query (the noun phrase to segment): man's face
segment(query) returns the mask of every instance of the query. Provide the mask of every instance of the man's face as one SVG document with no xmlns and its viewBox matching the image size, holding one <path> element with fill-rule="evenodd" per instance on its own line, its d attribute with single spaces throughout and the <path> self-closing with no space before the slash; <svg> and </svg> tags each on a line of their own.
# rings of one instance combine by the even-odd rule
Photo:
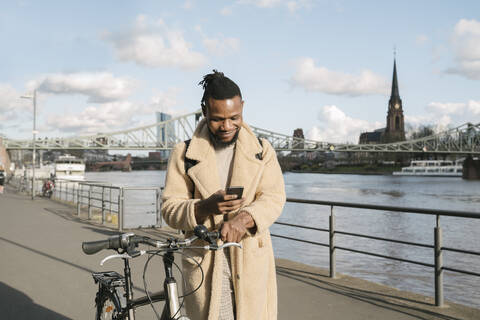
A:
<svg viewBox="0 0 480 320">
<path fill-rule="evenodd" d="M 215 141 L 225 145 L 235 142 L 242 124 L 243 120 L 242 114 L 243 110 L 243 102 L 239 96 L 235 96 L 235 97 L 223 100 L 217 100 L 209 97 L 208 104 L 203 111 L 206 118 L 208 127 Z"/>
</svg>

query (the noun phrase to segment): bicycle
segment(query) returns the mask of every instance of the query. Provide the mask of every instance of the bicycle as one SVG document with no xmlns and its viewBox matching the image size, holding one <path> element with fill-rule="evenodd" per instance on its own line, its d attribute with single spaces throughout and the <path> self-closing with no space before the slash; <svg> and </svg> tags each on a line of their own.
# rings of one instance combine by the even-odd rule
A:
<svg viewBox="0 0 480 320">
<path fill-rule="evenodd" d="M 194 230 L 194 236 L 186 239 L 170 238 L 165 241 L 155 240 L 148 237 L 128 233 L 110 237 L 108 239 L 81 243 L 84 254 L 93 254 L 105 249 L 117 250 L 117 254 L 108 256 L 101 261 L 101 265 L 112 259 L 121 258 L 124 262 L 124 276 L 114 271 L 92 273 L 93 278 L 98 287 L 95 300 L 96 306 L 96 320 L 105 319 L 122 319 L 135 320 L 135 308 L 151 304 L 157 319 L 162 320 L 189 320 L 189 318 L 181 314 L 182 303 L 178 300 L 196 291 L 203 284 L 203 270 L 202 274 L 202 280 L 197 288 L 179 297 L 177 283 L 173 275 L 173 265 L 179 268 L 174 262 L 173 252 L 181 252 L 185 249 L 221 250 L 231 246 L 242 248 L 240 244 L 228 242 L 217 246 L 216 241 L 220 236 L 218 231 L 209 232 L 205 226 L 199 224 Z M 164 253 L 162 258 L 165 271 L 164 290 L 152 294 L 148 293 L 145 277 L 148 264 L 153 257 L 160 255 L 160 253 Z M 131 272 L 128 260 L 145 254 L 150 255 L 144 266 L 144 287 L 146 295 L 135 299 L 133 298 Z M 154 307 L 153 302 L 166 301 L 160 317 Z M 139 244 L 154 246 L 156 250 L 136 250 Z M 202 246 L 193 246 L 192 243 L 198 239 L 204 240 L 210 244 Z M 197 265 L 201 268 L 200 263 L 194 260 Z"/>
</svg>

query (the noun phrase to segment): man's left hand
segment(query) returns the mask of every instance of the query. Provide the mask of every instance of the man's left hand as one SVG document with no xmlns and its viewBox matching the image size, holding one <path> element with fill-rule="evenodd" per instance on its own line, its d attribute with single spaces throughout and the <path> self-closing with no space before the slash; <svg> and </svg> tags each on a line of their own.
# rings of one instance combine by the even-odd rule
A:
<svg viewBox="0 0 480 320">
<path fill-rule="evenodd" d="M 256 224 L 248 212 L 241 212 L 231 220 L 228 221 L 223 224 L 221 230 L 221 237 L 222 241 L 227 242 L 240 242 L 244 236 L 247 231 L 247 229 L 252 227 Z"/>
</svg>

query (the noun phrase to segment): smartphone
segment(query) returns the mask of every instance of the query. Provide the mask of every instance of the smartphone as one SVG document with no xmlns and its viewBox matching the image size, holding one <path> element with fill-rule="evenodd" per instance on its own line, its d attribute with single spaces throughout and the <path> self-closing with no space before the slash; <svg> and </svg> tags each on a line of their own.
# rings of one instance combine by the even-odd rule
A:
<svg viewBox="0 0 480 320">
<path fill-rule="evenodd" d="M 237 199 L 241 199 L 243 194 L 243 187 L 228 187 L 226 191 L 226 194 L 233 194 L 237 195 Z"/>
</svg>

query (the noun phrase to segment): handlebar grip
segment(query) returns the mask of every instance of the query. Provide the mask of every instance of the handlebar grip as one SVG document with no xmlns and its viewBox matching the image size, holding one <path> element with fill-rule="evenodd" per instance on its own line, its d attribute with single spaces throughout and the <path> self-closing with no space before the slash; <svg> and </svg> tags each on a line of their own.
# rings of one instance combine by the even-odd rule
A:
<svg viewBox="0 0 480 320">
<path fill-rule="evenodd" d="M 82 249 L 85 254 L 89 255 L 94 254 L 104 249 L 108 249 L 109 247 L 109 240 L 98 240 L 100 241 L 83 242 L 82 245 Z"/>
<path fill-rule="evenodd" d="M 219 239 L 220 237 L 220 232 L 218 231 L 211 231 L 209 232 L 207 228 L 203 225 L 197 225 L 194 229 L 194 234 L 199 238 L 210 243 L 211 245 L 215 244 L 215 240 Z"/>
<path fill-rule="evenodd" d="M 82 249 L 84 253 L 89 255 L 94 254 L 104 249 L 118 249 L 122 247 L 121 235 L 117 236 L 113 236 L 105 240 L 104 240 L 85 242 L 82 243 Z"/>
</svg>

